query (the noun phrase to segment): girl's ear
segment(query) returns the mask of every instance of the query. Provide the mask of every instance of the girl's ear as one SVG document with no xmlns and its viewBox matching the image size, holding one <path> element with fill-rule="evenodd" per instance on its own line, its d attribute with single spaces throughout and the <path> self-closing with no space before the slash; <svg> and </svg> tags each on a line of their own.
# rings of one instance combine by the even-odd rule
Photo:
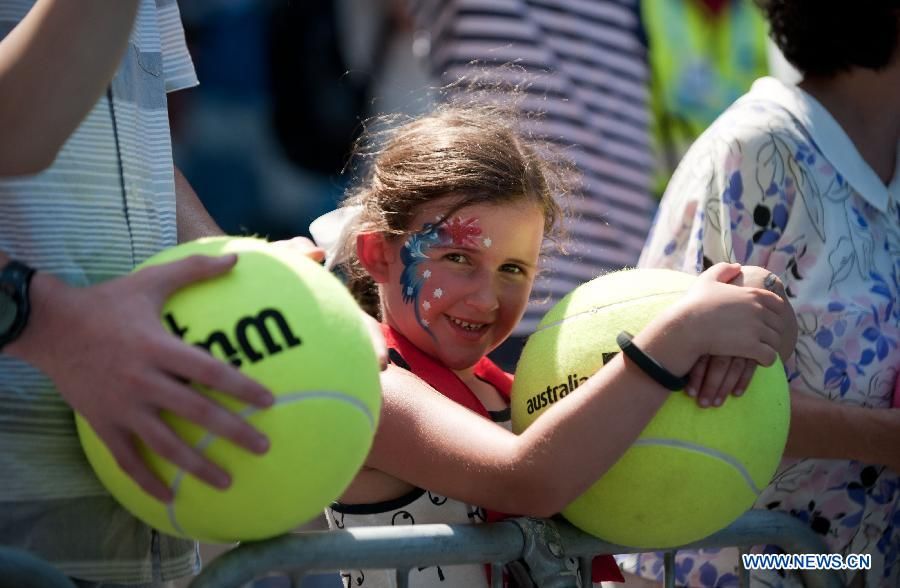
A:
<svg viewBox="0 0 900 588">
<path fill-rule="evenodd" d="M 386 283 L 389 279 L 389 267 L 395 257 L 384 234 L 380 232 L 358 233 L 356 242 L 357 256 L 360 262 L 372 279 L 377 283 Z"/>
</svg>

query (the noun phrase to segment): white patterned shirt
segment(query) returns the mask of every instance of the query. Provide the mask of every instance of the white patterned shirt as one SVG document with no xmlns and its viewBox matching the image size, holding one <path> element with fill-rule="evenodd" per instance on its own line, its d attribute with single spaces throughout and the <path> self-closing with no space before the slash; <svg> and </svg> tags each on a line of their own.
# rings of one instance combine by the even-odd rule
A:
<svg viewBox="0 0 900 588">
<path fill-rule="evenodd" d="M 680 165 L 667 190 L 640 264 L 645 267 L 667 267 L 695 273 L 720 260 L 762 266 L 782 277 L 799 321 L 799 339 L 794 353 L 785 365 L 792 391 L 813 394 L 835 403 L 884 409 L 889 408 L 900 361 L 900 160 L 889 186 L 881 181 L 831 114 L 806 92 L 771 78 L 761 78 L 698 139 Z M 882 465 L 843 460 L 785 459 L 768 487 L 760 494 L 755 507 L 784 511 L 807 523 L 836 554 L 871 553 L 873 568 L 866 573 L 866 586 L 900 586 L 900 475 Z M 737 586 L 735 549 L 680 553 L 676 563 L 676 583 L 694 586 Z M 661 578 L 661 559 L 653 554 L 622 557 L 626 570 Z M 752 578 L 768 586 L 797 586 L 797 577 L 755 571 Z M 854 572 L 846 572 L 845 583 Z"/>
</svg>

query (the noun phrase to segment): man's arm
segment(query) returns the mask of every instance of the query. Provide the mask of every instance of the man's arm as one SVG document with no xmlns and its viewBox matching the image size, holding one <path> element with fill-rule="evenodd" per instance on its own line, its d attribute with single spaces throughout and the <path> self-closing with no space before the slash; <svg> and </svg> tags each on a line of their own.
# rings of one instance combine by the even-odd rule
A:
<svg viewBox="0 0 900 588">
<path fill-rule="evenodd" d="M 175 187 L 177 211 L 177 237 L 180 244 L 202 237 L 213 236 L 220 236 L 225 234 L 209 214 L 186 178 L 176 165 L 175 170 Z"/>
<path fill-rule="evenodd" d="M 39 0 L 21 22 L 0 43 L 0 94 L 3 98 L 0 108 L 0 176 L 33 174 L 42 171 L 53 162 L 60 148 L 99 99 L 120 64 L 137 12 L 138 0 Z"/>
</svg>

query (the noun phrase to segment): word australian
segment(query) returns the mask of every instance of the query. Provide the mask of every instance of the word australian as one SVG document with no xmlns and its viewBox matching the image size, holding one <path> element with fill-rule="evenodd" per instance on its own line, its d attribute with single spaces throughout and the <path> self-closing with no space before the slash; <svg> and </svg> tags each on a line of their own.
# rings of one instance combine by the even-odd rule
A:
<svg viewBox="0 0 900 588">
<path fill-rule="evenodd" d="M 254 364 L 268 356 L 278 354 L 286 348 L 291 348 L 301 345 L 301 339 L 295 335 L 282 313 L 273 308 L 265 308 L 254 316 L 245 316 L 238 319 L 231 333 L 221 330 L 216 330 L 208 334 L 204 340 L 188 340 L 189 327 L 180 324 L 172 312 L 165 313 L 163 318 L 170 330 L 178 337 L 217 356 L 223 357 L 236 367 L 240 367 L 245 359 Z M 276 335 L 280 336 L 276 342 Z"/>
<path fill-rule="evenodd" d="M 528 414 L 532 414 L 554 403 L 573 391 L 579 386 L 588 380 L 588 377 L 579 377 L 577 373 L 567 374 L 567 380 L 555 385 L 548 385 L 546 389 L 528 399 L 526 403 L 526 409 Z M 616 355 L 616 353 L 602 353 L 602 361 L 604 365 Z"/>
</svg>

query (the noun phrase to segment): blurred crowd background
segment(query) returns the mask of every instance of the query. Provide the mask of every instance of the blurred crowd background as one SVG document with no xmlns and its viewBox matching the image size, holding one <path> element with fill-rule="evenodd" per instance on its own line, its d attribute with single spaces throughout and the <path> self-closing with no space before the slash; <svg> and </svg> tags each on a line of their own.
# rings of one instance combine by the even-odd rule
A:
<svg viewBox="0 0 900 588">
<path fill-rule="evenodd" d="M 428 108 L 427 90 L 430 83 L 413 51 L 414 33 L 399 3 L 359 0 L 207 0 L 180 3 L 189 46 L 201 84 L 195 89 L 170 95 L 175 159 L 215 219 L 229 233 L 265 235 L 273 239 L 305 234 L 312 219 L 336 207 L 348 180 L 341 172 L 363 119 L 384 112 L 419 112 Z"/>
<path fill-rule="evenodd" d="M 310 221 L 335 207 L 349 179 L 342 170 L 362 120 L 382 113 L 419 113 L 429 108 L 434 90 L 443 83 L 428 70 L 429 33 L 416 28 L 408 0 L 208 0 L 180 3 L 189 43 L 201 84 L 195 89 L 170 95 L 175 159 L 213 216 L 228 233 L 264 235 L 274 239 L 306 234 Z M 688 144 L 757 78 L 775 70 L 785 77 L 784 65 L 766 36 L 766 25 L 752 0 L 620 0 L 621 4 L 640 12 L 638 37 L 644 40 L 649 74 L 646 80 L 650 139 L 654 149 L 653 190 L 657 197 Z M 483 0 L 484 7 L 501 6 L 504 0 Z"/>
</svg>

